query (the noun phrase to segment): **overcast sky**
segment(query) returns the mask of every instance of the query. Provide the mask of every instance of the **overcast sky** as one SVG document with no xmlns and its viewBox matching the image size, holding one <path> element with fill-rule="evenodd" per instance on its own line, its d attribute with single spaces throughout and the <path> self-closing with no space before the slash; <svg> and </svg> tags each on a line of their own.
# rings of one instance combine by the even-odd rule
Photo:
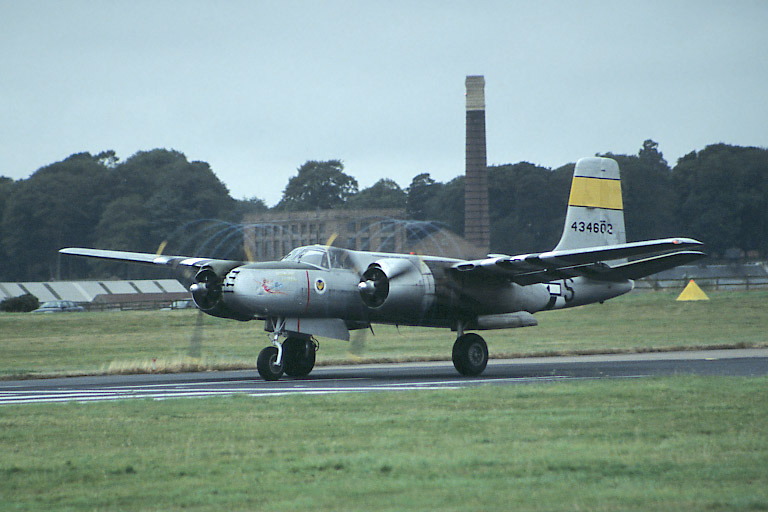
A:
<svg viewBox="0 0 768 512">
<path fill-rule="evenodd" d="M 278 201 L 287 182 L 305 160 L 340 159 L 363 188 L 386 176 L 406 187 L 417 173 L 426 172 L 444 182 L 464 172 L 464 82 L 466 75 L 481 74 L 486 78 L 488 164 L 530 162 L 552 168 L 601 152 L 635 154 L 645 139 L 654 138 L 672 166 L 682 155 L 715 142 L 766 147 L 768 136 L 768 1 L 441 1 L 68 1 L 0 0 L 0 175 L 24 179 L 41 167 L 78 152 L 114 149 L 123 161 L 138 151 L 161 147 L 181 151 L 191 160 L 207 161 L 236 198 L 260 197 L 271 205 Z"/>
</svg>

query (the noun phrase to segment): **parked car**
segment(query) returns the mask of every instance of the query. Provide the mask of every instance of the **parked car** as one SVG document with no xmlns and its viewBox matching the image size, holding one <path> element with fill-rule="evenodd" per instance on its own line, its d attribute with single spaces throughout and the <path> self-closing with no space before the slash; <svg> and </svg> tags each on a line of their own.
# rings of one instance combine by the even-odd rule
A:
<svg viewBox="0 0 768 512">
<path fill-rule="evenodd" d="M 182 300 L 176 300 L 171 303 L 169 307 L 168 306 L 161 309 L 166 311 L 171 310 L 186 309 L 193 308 L 196 307 L 191 299 L 184 299 Z"/>
<path fill-rule="evenodd" d="M 48 313 L 71 312 L 82 312 L 86 310 L 83 307 L 78 305 L 72 301 L 61 300 L 59 301 L 50 301 L 42 303 L 40 307 L 32 312 L 35 313 Z"/>
</svg>

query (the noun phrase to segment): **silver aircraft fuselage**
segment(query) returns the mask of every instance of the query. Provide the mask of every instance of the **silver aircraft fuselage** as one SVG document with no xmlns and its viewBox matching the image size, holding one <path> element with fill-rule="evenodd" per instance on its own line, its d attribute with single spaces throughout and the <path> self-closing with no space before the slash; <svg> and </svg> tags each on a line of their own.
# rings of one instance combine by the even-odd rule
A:
<svg viewBox="0 0 768 512">
<path fill-rule="evenodd" d="M 485 315 L 497 315 L 522 311 L 533 313 L 548 309 L 560 309 L 606 300 L 631 291 L 633 281 L 601 282 L 582 277 L 569 278 L 547 283 L 522 286 L 510 281 L 491 280 L 484 282 L 475 279 L 466 283 L 461 274 L 449 271 L 459 260 L 411 255 L 363 252 L 317 246 L 297 248 L 314 257 L 288 256 L 280 262 L 251 263 L 231 270 L 223 280 L 222 300 L 228 307 L 244 316 L 263 318 L 278 316 L 305 318 L 339 318 L 349 322 L 454 327 L 457 320 L 470 320 Z M 375 308 L 367 307 L 358 291 L 362 270 L 377 262 L 396 270 L 398 278 L 392 280 L 385 302 Z"/>
</svg>

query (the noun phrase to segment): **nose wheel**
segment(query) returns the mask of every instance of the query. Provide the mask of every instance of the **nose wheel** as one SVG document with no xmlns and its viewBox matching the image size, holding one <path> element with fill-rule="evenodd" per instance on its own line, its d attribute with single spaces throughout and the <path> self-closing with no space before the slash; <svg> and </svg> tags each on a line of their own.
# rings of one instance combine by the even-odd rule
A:
<svg viewBox="0 0 768 512">
<path fill-rule="evenodd" d="M 309 374 L 315 365 L 317 345 L 311 338 L 288 337 L 283 344 L 284 373 L 292 377 L 303 377 Z"/>
<path fill-rule="evenodd" d="M 263 349 L 260 353 L 257 360 L 257 369 L 259 374 L 264 380 L 271 381 L 276 381 L 284 374 L 284 366 L 283 361 L 277 362 L 278 356 L 278 347 L 271 346 Z"/>
<path fill-rule="evenodd" d="M 279 380 L 283 374 L 293 377 L 303 377 L 309 374 L 315 365 L 317 345 L 313 339 L 293 336 L 287 337 L 281 346 L 274 335 L 273 340 L 274 346 L 266 347 L 261 351 L 257 360 L 257 369 L 261 377 L 266 380 L 273 381 Z"/>
</svg>

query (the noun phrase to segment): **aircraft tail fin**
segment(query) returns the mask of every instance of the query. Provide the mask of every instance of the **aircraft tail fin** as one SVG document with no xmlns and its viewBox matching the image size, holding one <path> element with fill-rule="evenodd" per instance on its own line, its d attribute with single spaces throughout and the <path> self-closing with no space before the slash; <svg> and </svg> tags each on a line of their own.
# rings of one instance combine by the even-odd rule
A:
<svg viewBox="0 0 768 512">
<path fill-rule="evenodd" d="M 563 234 L 555 250 L 568 250 L 621 244 L 626 243 L 626 238 L 619 166 L 615 160 L 609 158 L 591 157 L 580 159 L 575 166 Z"/>
</svg>

